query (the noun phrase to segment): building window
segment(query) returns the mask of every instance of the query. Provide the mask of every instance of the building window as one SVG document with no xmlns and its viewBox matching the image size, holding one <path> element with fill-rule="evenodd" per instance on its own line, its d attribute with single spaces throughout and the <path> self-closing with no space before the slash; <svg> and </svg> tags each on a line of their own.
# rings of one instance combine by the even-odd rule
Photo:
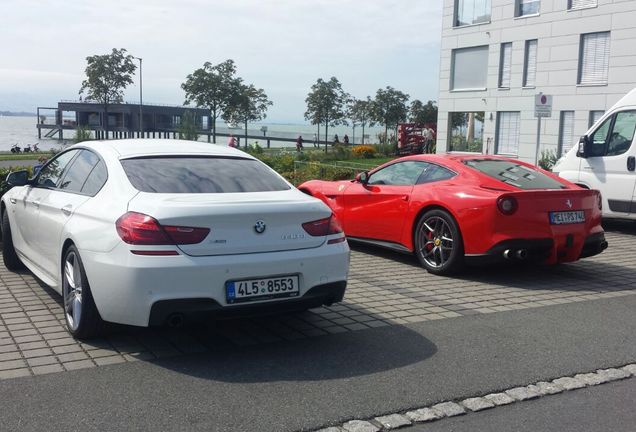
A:
<svg viewBox="0 0 636 432">
<path fill-rule="evenodd" d="M 488 46 L 475 47 L 458 49 L 453 50 L 452 55 L 452 67 L 450 90 L 486 90 L 488 67 Z"/>
<path fill-rule="evenodd" d="M 560 116 L 559 142 L 558 151 L 559 156 L 563 155 L 569 151 L 573 144 L 574 138 L 574 111 L 561 111 Z"/>
<path fill-rule="evenodd" d="M 598 110 L 594 111 L 590 111 L 589 116 L 589 123 L 588 127 L 592 127 L 596 122 L 600 120 L 603 115 L 604 115 L 605 111 L 601 110 Z"/>
<path fill-rule="evenodd" d="M 491 0 L 455 0 L 455 9 L 454 26 L 460 26 L 487 23 L 490 22 L 491 16 Z"/>
<path fill-rule="evenodd" d="M 540 9 L 540 0 L 516 0 L 516 7 L 515 16 L 518 17 L 538 14 Z"/>
<path fill-rule="evenodd" d="M 496 150 L 496 154 L 518 155 L 520 131 L 520 112 L 497 112 L 497 119 Z"/>
<path fill-rule="evenodd" d="M 483 145 L 483 136 L 484 118 L 485 112 L 451 112 L 449 115 L 449 142 L 448 151 L 458 151 L 482 153 Z"/>
<path fill-rule="evenodd" d="M 597 0 L 569 0 L 568 3 L 568 8 L 569 10 L 578 9 L 582 9 L 586 8 L 595 7 L 597 6 L 598 2 Z"/>
<path fill-rule="evenodd" d="M 525 55 L 524 62 L 523 83 L 523 87 L 534 87 L 536 84 L 537 51 L 538 41 L 536 40 L 527 40 L 525 43 Z"/>
<path fill-rule="evenodd" d="M 511 80 L 511 71 L 512 49 L 512 43 L 501 43 L 500 59 L 499 82 L 498 88 L 510 88 Z"/>
<path fill-rule="evenodd" d="M 578 84 L 607 84 L 608 78 L 610 43 L 610 32 L 601 32 L 599 33 L 591 33 L 581 35 L 579 62 Z"/>
</svg>

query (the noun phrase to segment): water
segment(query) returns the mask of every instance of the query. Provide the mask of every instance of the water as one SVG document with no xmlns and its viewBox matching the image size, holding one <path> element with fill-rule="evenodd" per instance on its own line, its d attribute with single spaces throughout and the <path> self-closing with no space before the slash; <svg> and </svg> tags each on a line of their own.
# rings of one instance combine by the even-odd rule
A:
<svg viewBox="0 0 636 432">
<path fill-rule="evenodd" d="M 36 124 L 37 120 L 35 116 L 27 117 L 0 116 L 0 151 L 9 151 L 12 146 L 16 144 L 23 148 L 28 145 L 38 144 L 40 150 L 44 151 L 54 148 L 59 148 L 65 144 L 72 143 L 75 133 L 71 130 L 64 130 L 64 141 L 46 138 L 38 139 Z M 248 126 L 248 135 L 262 135 L 261 126 L 267 126 L 267 136 L 275 136 L 283 138 L 296 138 L 299 134 L 303 136 L 305 147 L 311 147 L 314 135 L 317 129 L 314 125 L 274 124 L 263 123 Z M 341 143 L 344 135 L 348 134 L 351 143 L 353 138 L 353 128 L 345 126 L 329 127 L 329 142 L 333 140 L 334 134 L 338 134 Z M 365 135 L 369 136 L 364 142 L 377 143 L 377 134 L 385 130 L 381 127 L 365 128 Z M 224 133 L 231 133 L 240 138 L 244 133 L 243 129 L 228 129 L 224 122 L 218 122 L 217 127 L 217 132 Z M 293 143 L 271 141 L 272 147 L 294 147 Z M 355 127 L 355 144 L 360 143 L 361 137 L 361 127 Z M 249 139 L 250 144 L 257 140 L 262 147 L 266 146 L 266 139 L 255 140 Z M 224 145 L 227 141 L 226 137 L 217 137 L 217 142 Z M 320 131 L 320 139 L 324 141 L 324 125 Z M 207 136 L 201 136 L 199 141 L 207 141 Z M 43 130 L 43 137 L 47 130 Z"/>
</svg>

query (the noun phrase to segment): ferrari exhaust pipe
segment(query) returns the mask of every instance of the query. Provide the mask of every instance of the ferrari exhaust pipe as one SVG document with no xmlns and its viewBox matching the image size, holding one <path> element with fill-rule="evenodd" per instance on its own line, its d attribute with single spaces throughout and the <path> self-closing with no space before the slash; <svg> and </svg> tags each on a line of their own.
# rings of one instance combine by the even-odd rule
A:
<svg viewBox="0 0 636 432">
<path fill-rule="evenodd" d="M 511 259 L 512 255 L 511 257 L 511 251 L 509 249 L 505 249 L 503 253 L 503 257 L 506 259 Z"/>
<path fill-rule="evenodd" d="M 525 260 L 527 258 L 528 254 L 527 250 L 525 249 L 521 249 L 517 251 L 516 254 L 517 259 L 521 260 Z"/>
</svg>

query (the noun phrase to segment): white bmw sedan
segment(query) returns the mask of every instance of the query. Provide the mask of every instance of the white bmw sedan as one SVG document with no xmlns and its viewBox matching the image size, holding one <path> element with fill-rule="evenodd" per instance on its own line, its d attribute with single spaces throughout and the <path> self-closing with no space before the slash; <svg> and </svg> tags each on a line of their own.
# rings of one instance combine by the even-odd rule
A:
<svg viewBox="0 0 636 432">
<path fill-rule="evenodd" d="M 119 140 L 82 143 L 71 147 L 48 162 L 33 179 L 27 179 L 27 171 L 12 172 L 6 180 L 14 187 L 2 197 L 1 208 L 4 263 L 9 270 L 17 270 L 24 265 L 45 283 L 61 293 L 68 330 L 76 338 L 89 338 L 98 332 L 102 321 L 142 326 L 178 323 L 184 315 L 200 313 L 217 316 L 268 313 L 279 310 L 301 310 L 341 301 L 345 292 L 349 261 L 349 248 L 339 223 L 325 204 L 299 191 L 266 165 L 251 156 L 236 149 L 189 141 L 167 140 Z"/>
</svg>

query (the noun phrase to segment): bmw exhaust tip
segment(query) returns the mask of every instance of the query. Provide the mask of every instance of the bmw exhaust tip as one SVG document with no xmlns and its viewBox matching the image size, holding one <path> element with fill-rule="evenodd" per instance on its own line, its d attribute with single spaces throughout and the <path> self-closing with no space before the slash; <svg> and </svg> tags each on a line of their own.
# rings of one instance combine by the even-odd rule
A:
<svg viewBox="0 0 636 432">
<path fill-rule="evenodd" d="M 521 249 L 517 251 L 516 254 L 517 259 L 521 260 L 525 260 L 528 256 L 528 253 L 526 249 Z"/>
</svg>

